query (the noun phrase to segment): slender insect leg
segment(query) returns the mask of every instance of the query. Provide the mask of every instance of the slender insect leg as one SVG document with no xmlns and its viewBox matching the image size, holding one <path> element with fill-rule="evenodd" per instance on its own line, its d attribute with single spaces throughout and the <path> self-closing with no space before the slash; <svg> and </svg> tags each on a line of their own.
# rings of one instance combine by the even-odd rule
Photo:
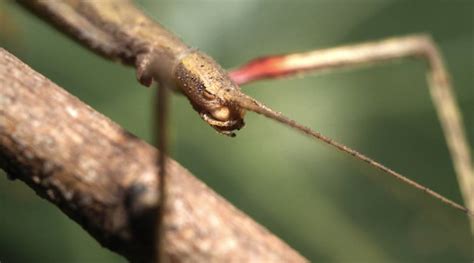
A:
<svg viewBox="0 0 474 263">
<path fill-rule="evenodd" d="M 285 77 L 303 73 L 311 73 L 363 65 L 367 65 L 409 57 L 420 58 L 426 61 L 428 66 L 427 80 L 434 106 L 437 111 L 455 169 L 464 201 L 469 210 L 474 211 L 474 173 L 469 146 L 464 130 L 465 130 L 460 111 L 445 67 L 440 52 L 430 37 L 425 35 L 412 35 L 404 37 L 390 38 L 385 40 L 306 52 L 264 57 L 256 59 L 236 69 L 230 71 L 229 75 L 237 84 L 242 85 L 264 79 Z M 471 220 L 472 230 L 474 234 L 474 220 Z"/>
<path fill-rule="evenodd" d="M 167 165 L 166 158 L 168 151 L 168 122 L 169 112 L 170 89 L 162 85 L 159 86 L 157 93 L 157 97 L 155 101 L 154 109 L 155 113 L 153 114 L 155 118 L 154 122 L 155 124 L 154 130 L 155 142 L 159 150 L 159 154 L 157 155 L 158 177 L 158 190 L 160 198 L 156 228 L 157 232 L 155 233 L 157 250 L 155 253 L 155 262 L 161 262 L 159 263 L 167 262 L 164 254 L 165 232 L 165 218 L 167 203 Z"/>
</svg>

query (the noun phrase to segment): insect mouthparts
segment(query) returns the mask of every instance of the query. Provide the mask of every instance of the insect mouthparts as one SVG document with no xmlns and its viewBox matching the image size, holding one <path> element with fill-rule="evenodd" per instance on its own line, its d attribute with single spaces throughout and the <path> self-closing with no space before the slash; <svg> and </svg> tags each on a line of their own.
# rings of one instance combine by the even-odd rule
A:
<svg viewBox="0 0 474 263">
<path fill-rule="evenodd" d="M 228 136 L 235 137 L 235 133 L 233 131 L 241 129 L 244 125 L 243 118 L 245 114 L 244 110 L 228 98 L 233 94 L 240 91 L 239 87 L 227 76 L 227 72 L 220 67 L 213 59 L 198 50 L 195 50 L 186 54 L 176 65 L 173 73 L 176 85 L 179 90 L 186 95 L 193 107 L 199 114 L 203 120 L 220 133 Z"/>
</svg>

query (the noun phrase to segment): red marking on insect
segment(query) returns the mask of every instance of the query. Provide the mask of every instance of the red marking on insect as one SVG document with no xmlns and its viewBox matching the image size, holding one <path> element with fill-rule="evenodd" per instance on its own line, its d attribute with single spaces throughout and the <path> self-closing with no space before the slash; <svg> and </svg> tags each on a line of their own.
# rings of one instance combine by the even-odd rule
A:
<svg viewBox="0 0 474 263">
<path fill-rule="evenodd" d="M 280 77 L 291 73 L 296 70 L 288 66 L 285 62 L 285 56 L 271 56 L 273 57 L 258 58 L 237 69 L 230 71 L 229 74 L 230 78 L 237 84 L 240 85 L 260 79 Z"/>
</svg>

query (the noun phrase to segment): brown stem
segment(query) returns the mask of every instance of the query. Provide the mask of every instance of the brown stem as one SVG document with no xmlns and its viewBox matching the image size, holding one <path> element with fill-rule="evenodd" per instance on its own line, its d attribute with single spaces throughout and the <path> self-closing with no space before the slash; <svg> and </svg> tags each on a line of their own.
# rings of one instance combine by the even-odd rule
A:
<svg viewBox="0 0 474 263">
<path fill-rule="evenodd" d="M 15 58 L 4 50 L 0 48 L 0 166 L 12 177 L 25 182 L 41 196 L 55 204 L 72 219 L 78 223 L 104 246 L 124 256 L 134 262 L 147 262 L 152 258 L 156 245 L 153 238 L 158 200 L 157 183 L 156 149 L 127 132 Z M 188 171 L 172 159 L 167 159 L 167 165 L 169 210 L 167 216 L 165 253 L 174 262 L 223 262 L 231 260 L 241 262 L 306 262 L 304 258 L 261 226 L 254 222 L 198 180 Z"/>
</svg>

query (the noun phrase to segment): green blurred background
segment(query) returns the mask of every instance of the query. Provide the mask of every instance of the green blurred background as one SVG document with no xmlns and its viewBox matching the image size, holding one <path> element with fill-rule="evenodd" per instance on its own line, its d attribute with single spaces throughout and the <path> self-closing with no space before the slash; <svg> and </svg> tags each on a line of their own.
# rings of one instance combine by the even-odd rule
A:
<svg viewBox="0 0 474 263">
<path fill-rule="evenodd" d="M 201 120 L 183 96 L 174 96 L 172 102 L 171 141 L 172 156 L 227 199 L 313 261 L 322 262 L 472 262 L 472 244 L 465 215 L 383 175 L 371 168 L 276 123 L 254 114 L 247 114 L 247 126 L 233 139 L 218 135 Z M 448 64 L 465 119 L 469 140 L 474 143 L 474 25 L 474 1 L 380 1 L 370 0 L 270 1 L 247 1 L 143 0 L 137 2 L 148 13 L 191 45 L 207 52 L 225 67 L 232 68 L 256 56 L 307 50 L 413 33 L 424 32 L 431 34 L 439 45 Z M 409 60 L 372 67 L 300 78 L 260 82 L 246 87 L 244 91 L 305 124 L 366 154 L 457 201 L 462 202 L 450 158 L 429 96 L 422 63 Z M 89 52 L 19 7 L 13 2 L 2 0 L 0 4 L 0 45 L 61 86 L 139 137 L 151 141 L 151 102 L 154 91 L 139 86 L 132 69 L 105 60 Z M 37 196 L 20 181 L 8 181 L 5 176 L 0 176 L 0 262 L 125 262 L 123 258 L 105 249 L 55 207 Z"/>
</svg>

